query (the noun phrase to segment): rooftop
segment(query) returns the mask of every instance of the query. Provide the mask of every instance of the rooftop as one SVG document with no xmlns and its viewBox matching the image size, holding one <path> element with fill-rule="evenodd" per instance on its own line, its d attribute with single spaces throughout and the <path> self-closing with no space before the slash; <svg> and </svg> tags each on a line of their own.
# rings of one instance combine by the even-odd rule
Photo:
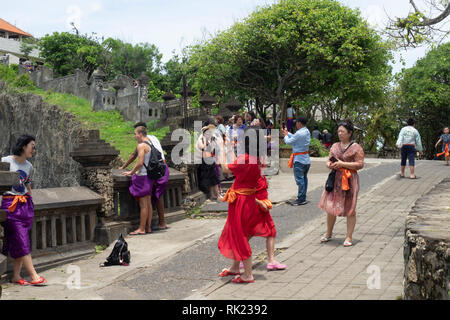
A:
<svg viewBox="0 0 450 320">
<path fill-rule="evenodd" d="M 0 31 L 4 31 L 15 34 L 21 35 L 25 37 L 31 37 L 32 35 L 28 33 L 27 33 L 11 24 L 8 22 L 0 18 Z"/>
</svg>

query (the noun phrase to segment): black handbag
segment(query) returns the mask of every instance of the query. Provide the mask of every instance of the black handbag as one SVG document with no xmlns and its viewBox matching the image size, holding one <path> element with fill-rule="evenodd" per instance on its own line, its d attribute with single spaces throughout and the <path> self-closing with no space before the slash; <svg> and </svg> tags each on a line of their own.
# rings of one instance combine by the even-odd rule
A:
<svg viewBox="0 0 450 320">
<path fill-rule="evenodd" d="M 330 172 L 325 185 L 325 188 L 327 192 L 331 192 L 333 190 L 335 181 L 336 171 L 337 170 L 333 170 Z"/>
<path fill-rule="evenodd" d="M 325 185 L 325 188 L 327 192 L 331 192 L 334 188 L 335 178 L 336 174 L 336 170 L 333 170 L 330 172 Z M 350 147 L 353 143 L 352 141 L 346 149 L 345 149 L 343 153 L 345 153 Z"/>
</svg>

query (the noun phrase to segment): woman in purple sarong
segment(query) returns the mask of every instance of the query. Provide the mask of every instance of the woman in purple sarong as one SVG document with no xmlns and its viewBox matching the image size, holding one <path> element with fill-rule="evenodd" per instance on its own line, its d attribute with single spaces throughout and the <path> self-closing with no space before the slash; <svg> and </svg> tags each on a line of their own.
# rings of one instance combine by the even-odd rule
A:
<svg viewBox="0 0 450 320">
<path fill-rule="evenodd" d="M 138 141 L 137 150 L 138 153 L 137 158 L 137 162 L 134 168 L 130 171 L 123 172 L 122 174 L 128 176 L 132 176 L 131 183 L 129 190 L 132 196 L 136 198 L 139 203 L 140 209 L 140 224 L 137 230 L 133 231 L 128 235 L 144 235 L 151 232 L 152 210 L 151 197 L 154 180 L 150 180 L 147 175 L 147 170 L 143 164 L 149 162 L 151 148 L 150 147 L 150 141 L 147 137 L 147 129 L 142 126 L 137 126 L 134 131 L 134 138 Z"/>
<path fill-rule="evenodd" d="M 10 282 L 22 285 L 42 285 L 48 281 L 44 278 L 39 276 L 36 272 L 32 263 L 29 231 L 32 227 L 34 215 L 34 206 L 31 194 L 31 188 L 30 186 L 33 173 L 33 166 L 27 159 L 32 158 L 35 151 L 35 138 L 28 135 L 23 135 L 18 140 L 13 150 L 13 155 L 1 158 L 1 162 L 8 162 L 10 165 L 10 171 L 20 173 L 20 184 L 13 186 L 11 190 L 6 192 L 2 197 L 1 209 L 6 212 L 6 221 L 3 223 L 5 240 L 4 238 L 3 254 L 10 255 L 13 260 L 13 276 Z M 30 276 L 31 281 L 24 280 L 20 274 L 23 265 Z"/>
</svg>

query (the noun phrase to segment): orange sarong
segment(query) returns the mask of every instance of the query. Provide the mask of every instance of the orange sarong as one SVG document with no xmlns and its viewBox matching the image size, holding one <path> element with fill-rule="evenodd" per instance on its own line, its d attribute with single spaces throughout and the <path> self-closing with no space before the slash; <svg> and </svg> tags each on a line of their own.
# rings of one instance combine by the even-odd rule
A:
<svg viewBox="0 0 450 320">
<path fill-rule="evenodd" d="M 236 200 L 237 196 L 237 194 L 244 195 L 250 195 L 256 193 L 256 188 L 246 188 L 234 189 L 234 183 L 227 191 L 223 198 L 222 197 L 222 202 L 225 202 L 232 203 Z"/>
<path fill-rule="evenodd" d="M 292 153 L 289 160 L 288 165 L 289 168 L 293 168 L 293 165 L 294 157 L 298 155 L 308 154 L 310 152 L 308 151 L 304 151 L 306 152 Z"/>
<path fill-rule="evenodd" d="M 449 149 L 449 143 L 447 143 L 445 147 L 444 151 L 438 154 L 436 154 L 437 157 L 441 157 L 440 156 L 445 154 L 445 158 L 446 157 L 450 156 Z"/>
<path fill-rule="evenodd" d="M 342 190 L 346 191 L 350 189 L 349 182 L 347 181 L 351 178 L 352 174 L 357 172 L 354 170 L 342 168 L 337 169 L 342 172 L 342 178 L 341 182 L 342 186 Z"/>
<path fill-rule="evenodd" d="M 29 196 L 23 195 L 25 196 L 17 195 L 7 195 L 2 197 L 7 198 L 11 198 L 13 197 L 14 199 L 10 206 L 9 205 L 8 209 L 10 212 L 14 212 L 16 209 L 18 202 L 27 203 L 27 197 Z"/>
</svg>

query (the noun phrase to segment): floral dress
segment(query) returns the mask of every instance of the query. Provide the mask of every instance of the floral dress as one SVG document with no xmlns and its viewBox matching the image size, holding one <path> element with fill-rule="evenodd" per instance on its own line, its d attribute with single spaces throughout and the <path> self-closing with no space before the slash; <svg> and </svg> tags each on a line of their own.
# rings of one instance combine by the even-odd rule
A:
<svg viewBox="0 0 450 320">
<path fill-rule="evenodd" d="M 319 208 L 331 215 L 338 216 L 352 216 L 356 214 L 356 206 L 359 189 L 359 177 L 357 172 L 352 172 L 351 177 L 348 179 L 350 188 L 348 191 L 342 190 L 342 171 L 338 170 L 336 173 L 335 181 L 333 190 L 331 192 L 323 191 L 322 196 L 319 202 Z M 335 156 L 334 157 L 344 162 L 354 162 L 358 164 L 356 170 L 362 169 L 364 165 L 364 152 L 362 148 L 359 144 L 355 143 L 352 144 L 345 153 L 339 141 L 331 146 L 329 157 Z"/>
</svg>

